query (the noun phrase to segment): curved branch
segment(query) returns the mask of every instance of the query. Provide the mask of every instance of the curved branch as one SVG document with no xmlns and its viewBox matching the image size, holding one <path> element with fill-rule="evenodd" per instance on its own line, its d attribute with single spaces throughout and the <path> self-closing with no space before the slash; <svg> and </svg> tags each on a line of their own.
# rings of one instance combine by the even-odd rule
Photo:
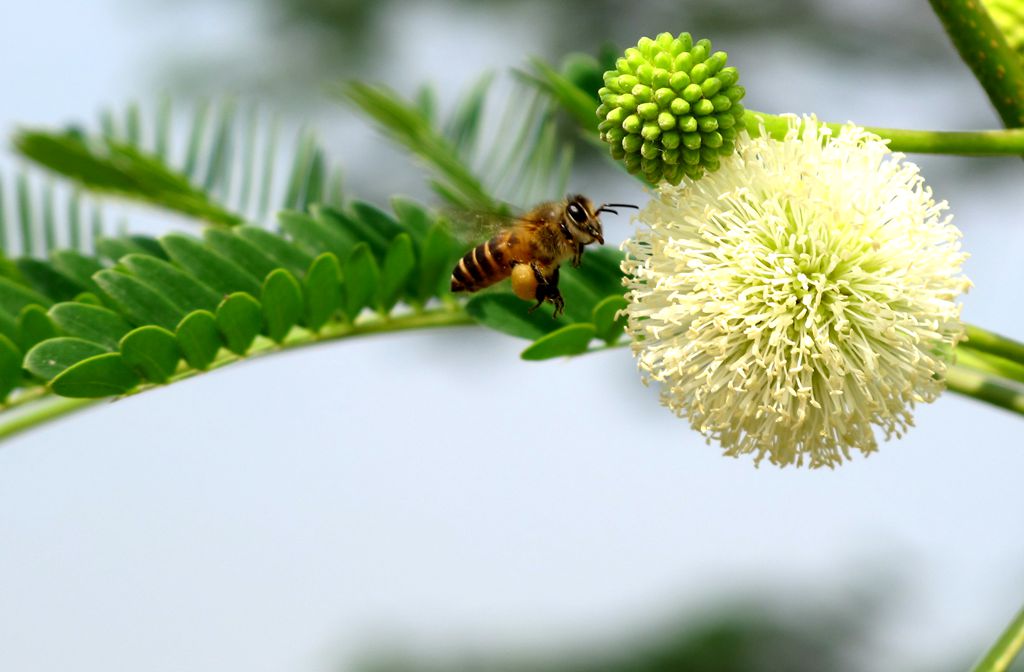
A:
<svg viewBox="0 0 1024 672">
<path fill-rule="evenodd" d="M 355 324 L 339 323 L 327 326 L 318 334 L 296 327 L 280 345 L 264 337 L 244 356 L 239 356 L 224 350 L 207 370 L 212 370 L 232 363 L 312 345 L 354 337 L 419 329 L 471 325 L 475 323 L 460 306 L 449 306 L 444 308 L 406 314 L 388 318 L 374 317 L 366 321 Z M 0 425 L 0 440 L 31 429 L 108 399 L 85 399 L 58 397 L 49 394 L 32 401 L 26 402 L 12 418 L 4 418 Z M 186 379 L 205 372 L 194 369 L 189 369 L 172 377 L 169 382 Z M 161 386 L 152 384 L 139 387 L 124 396 L 129 396 Z"/>
<path fill-rule="evenodd" d="M 977 156 L 1011 156 L 1024 154 L 1024 128 L 1020 129 L 969 131 L 944 131 L 912 130 L 865 126 L 864 129 L 890 141 L 888 146 L 894 151 L 913 153 L 970 155 Z M 782 140 L 789 128 L 789 118 L 748 109 L 742 121 L 751 135 L 759 135 L 761 123 L 768 134 Z M 820 122 L 838 132 L 845 124 Z"/>
<path fill-rule="evenodd" d="M 1011 128 L 1024 126 L 1024 62 L 1007 43 L 1002 33 L 994 23 L 985 8 L 985 3 L 978 0 L 929 0 L 931 5 L 960 55 L 979 81 L 1006 126 Z"/>
</svg>

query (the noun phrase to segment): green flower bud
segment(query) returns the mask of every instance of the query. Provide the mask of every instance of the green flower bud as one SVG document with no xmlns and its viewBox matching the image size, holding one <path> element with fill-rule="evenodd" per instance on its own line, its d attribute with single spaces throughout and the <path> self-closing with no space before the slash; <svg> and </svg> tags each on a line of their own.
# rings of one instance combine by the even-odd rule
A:
<svg viewBox="0 0 1024 672">
<path fill-rule="evenodd" d="M 622 94 L 624 95 L 617 96 L 611 104 L 627 111 L 632 111 L 636 109 L 637 103 L 635 97 L 631 94 Z"/>
<path fill-rule="evenodd" d="M 710 99 L 716 112 L 723 112 L 731 108 L 732 102 L 727 95 L 719 94 L 714 96 Z M 608 112 L 609 116 L 612 112 Z"/>
<path fill-rule="evenodd" d="M 710 77 L 701 84 L 702 93 L 705 97 L 710 99 L 720 90 L 722 85 L 721 80 L 715 77 Z"/>
<path fill-rule="evenodd" d="M 701 99 L 703 95 L 700 85 L 696 83 L 692 83 L 685 87 L 681 95 L 682 95 L 683 99 L 692 104 Z"/>
<path fill-rule="evenodd" d="M 653 103 L 643 103 L 637 106 L 637 113 L 642 119 L 651 120 L 657 118 L 659 111 L 658 104 L 651 102 Z"/>
<path fill-rule="evenodd" d="M 676 71 L 669 77 L 669 86 L 676 92 L 682 91 L 686 86 L 690 84 L 690 78 L 686 72 Z"/>
<path fill-rule="evenodd" d="M 687 114 L 690 110 L 690 104 L 682 98 L 676 98 L 669 104 L 669 110 L 674 116 L 678 117 Z"/>
<path fill-rule="evenodd" d="M 736 134 L 744 108 L 739 103 L 744 94 L 735 67 L 727 67 L 727 54 L 721 51 L 712 53 L 710 40 L 703 39 L 695 42 L 687 32 L 675 36 L 666 32 L 652 38 L 644 37 L 615 61 L 615 69 L 603 74 L 604 85 L 598 92 L 601 103 L 597 110 L 601 138 L 610 144 L 613 157 L 624 162 L 630 172 L 641 173 L 652 182 L 667 181 L 675 185 L 685 176 L 697 179 L 707 170 L 717 170 L 720 159 L 733 151 Z"/>
<path fill-rule="evenodd" d="M 726 52 L 718 51 L 713 54 L 707 59 L 705 63 L 709 69 L 710 72 L 713 76 L 724 68 L 727 58 Z"/>
<path fill-rule="evenodd" d="M 675 92 L 671 88 L 663 87 L 655 91 L 654 100 L 657 104 L 659 108 L 663 109 L 668 108 L 677 97 Z M 599 117 L 606 116 L 606 114 L 602 114 L 599 106 Z"/>
<path fill-rule="evenodd" d="M 699 63 L 694 65 L 690 73 L 690 79 L 695 84 L 701 84 L 709 77 L 709 69 L 705 63 Z"/>
<path fill-rule="evenodd" d="M 718 120 L 713 116 L 707 116 L 699 118 L 698 122 L 698 129 L 703 134 L 707 134 L 718 129 Z"/>
<path fill-rule="evenodd" d="M 616 108 L 610 110 L 605 116 L 606 121 L 608 122 L 613 126 L 620 126 L 628 114 L 623 108 Z"/>
<path fill-rule="evenodd" d="M 738 70 L 734 67 L 728 67 L 720 70 L 715 76 L 722 82 L 724 88 L 732 87 L 738 82 Z M 721 54 L 725 52 L 717 52 Z"/>
<path fill-rule="evenodd" d="M 700 116 L 708 115 L 714 112 L 714 107 L 711 101 L 706 98 L 702 98 L 695 103 L 692 107 L 693 114 Z"/>
</svg>

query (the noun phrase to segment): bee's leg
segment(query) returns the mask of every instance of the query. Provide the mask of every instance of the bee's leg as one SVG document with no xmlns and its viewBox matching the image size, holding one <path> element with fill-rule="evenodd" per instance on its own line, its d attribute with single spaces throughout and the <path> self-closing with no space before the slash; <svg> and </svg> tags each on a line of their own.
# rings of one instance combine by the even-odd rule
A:
<svg viewBox="0 0 1024 672">
<path fill-rule="evenodd" d="M 583 251 L 583 245 L 577 243 L 575 247 L 574 255 L 572 261 L 572 266 L 577 269 L 581 263 Z"/>
<path fill-rule="evenodd" d="M 548 283 L 548 279 L 543 274 L 537 262 L 531 262 L 530 266 L 533 272 L 536 281 L 535 298 L 538 302 L 528 310 L 528 313 L 532 313 L 543 304 L 547 296 L 545 287 Z"/>
<path fill-rule="evenodd" d="M 552 302 L 554 306 L 552 317 L 556 318 L 564 312 L 564 300 L 558 288 L 559 276 L 559 269 L 557 266 L 549 277 L 544 277 L 537 266 L 535 264 L 533 268 L 538 281 L 535 298 L 539 301 L 530 311 L 534 310 L 546 301 Z"/>
</svg>

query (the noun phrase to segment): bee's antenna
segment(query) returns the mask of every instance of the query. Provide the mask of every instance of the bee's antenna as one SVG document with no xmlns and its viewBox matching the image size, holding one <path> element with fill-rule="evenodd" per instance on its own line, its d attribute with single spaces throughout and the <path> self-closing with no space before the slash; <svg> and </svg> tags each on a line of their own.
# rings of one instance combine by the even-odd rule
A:
<svg viewBox="0 0 1024 672">
<path fill-rule="evenodd" d="M 620 213 L 610 208 L 615 207 L 624 207 L 628 208 L 639 209 L 637 205 L 618 203 L 610 203 L 606 204 L 602 204 L 597 210 L 596 213 L 607 212 L 618 215 Z"/>
</svg>

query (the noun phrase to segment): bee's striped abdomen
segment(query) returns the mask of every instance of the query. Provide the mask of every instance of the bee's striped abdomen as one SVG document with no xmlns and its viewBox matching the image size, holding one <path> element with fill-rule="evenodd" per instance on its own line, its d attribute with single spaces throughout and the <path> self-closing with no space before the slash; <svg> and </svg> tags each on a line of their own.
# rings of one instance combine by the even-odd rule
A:
<svg viewBox="0 0 1024 672">
<path fill-rule="evenodd" d="M 471 292 L 487 287 L 509 276 L 510 267 L 506 254 L 502 248 L 506 246 L 505 236 L 499 235 L 486 242 L 479 245 L 463 256 L 453 270 L 451 278 L 451 291 L 456 292 L 464 291 Z"/>
</svg>

